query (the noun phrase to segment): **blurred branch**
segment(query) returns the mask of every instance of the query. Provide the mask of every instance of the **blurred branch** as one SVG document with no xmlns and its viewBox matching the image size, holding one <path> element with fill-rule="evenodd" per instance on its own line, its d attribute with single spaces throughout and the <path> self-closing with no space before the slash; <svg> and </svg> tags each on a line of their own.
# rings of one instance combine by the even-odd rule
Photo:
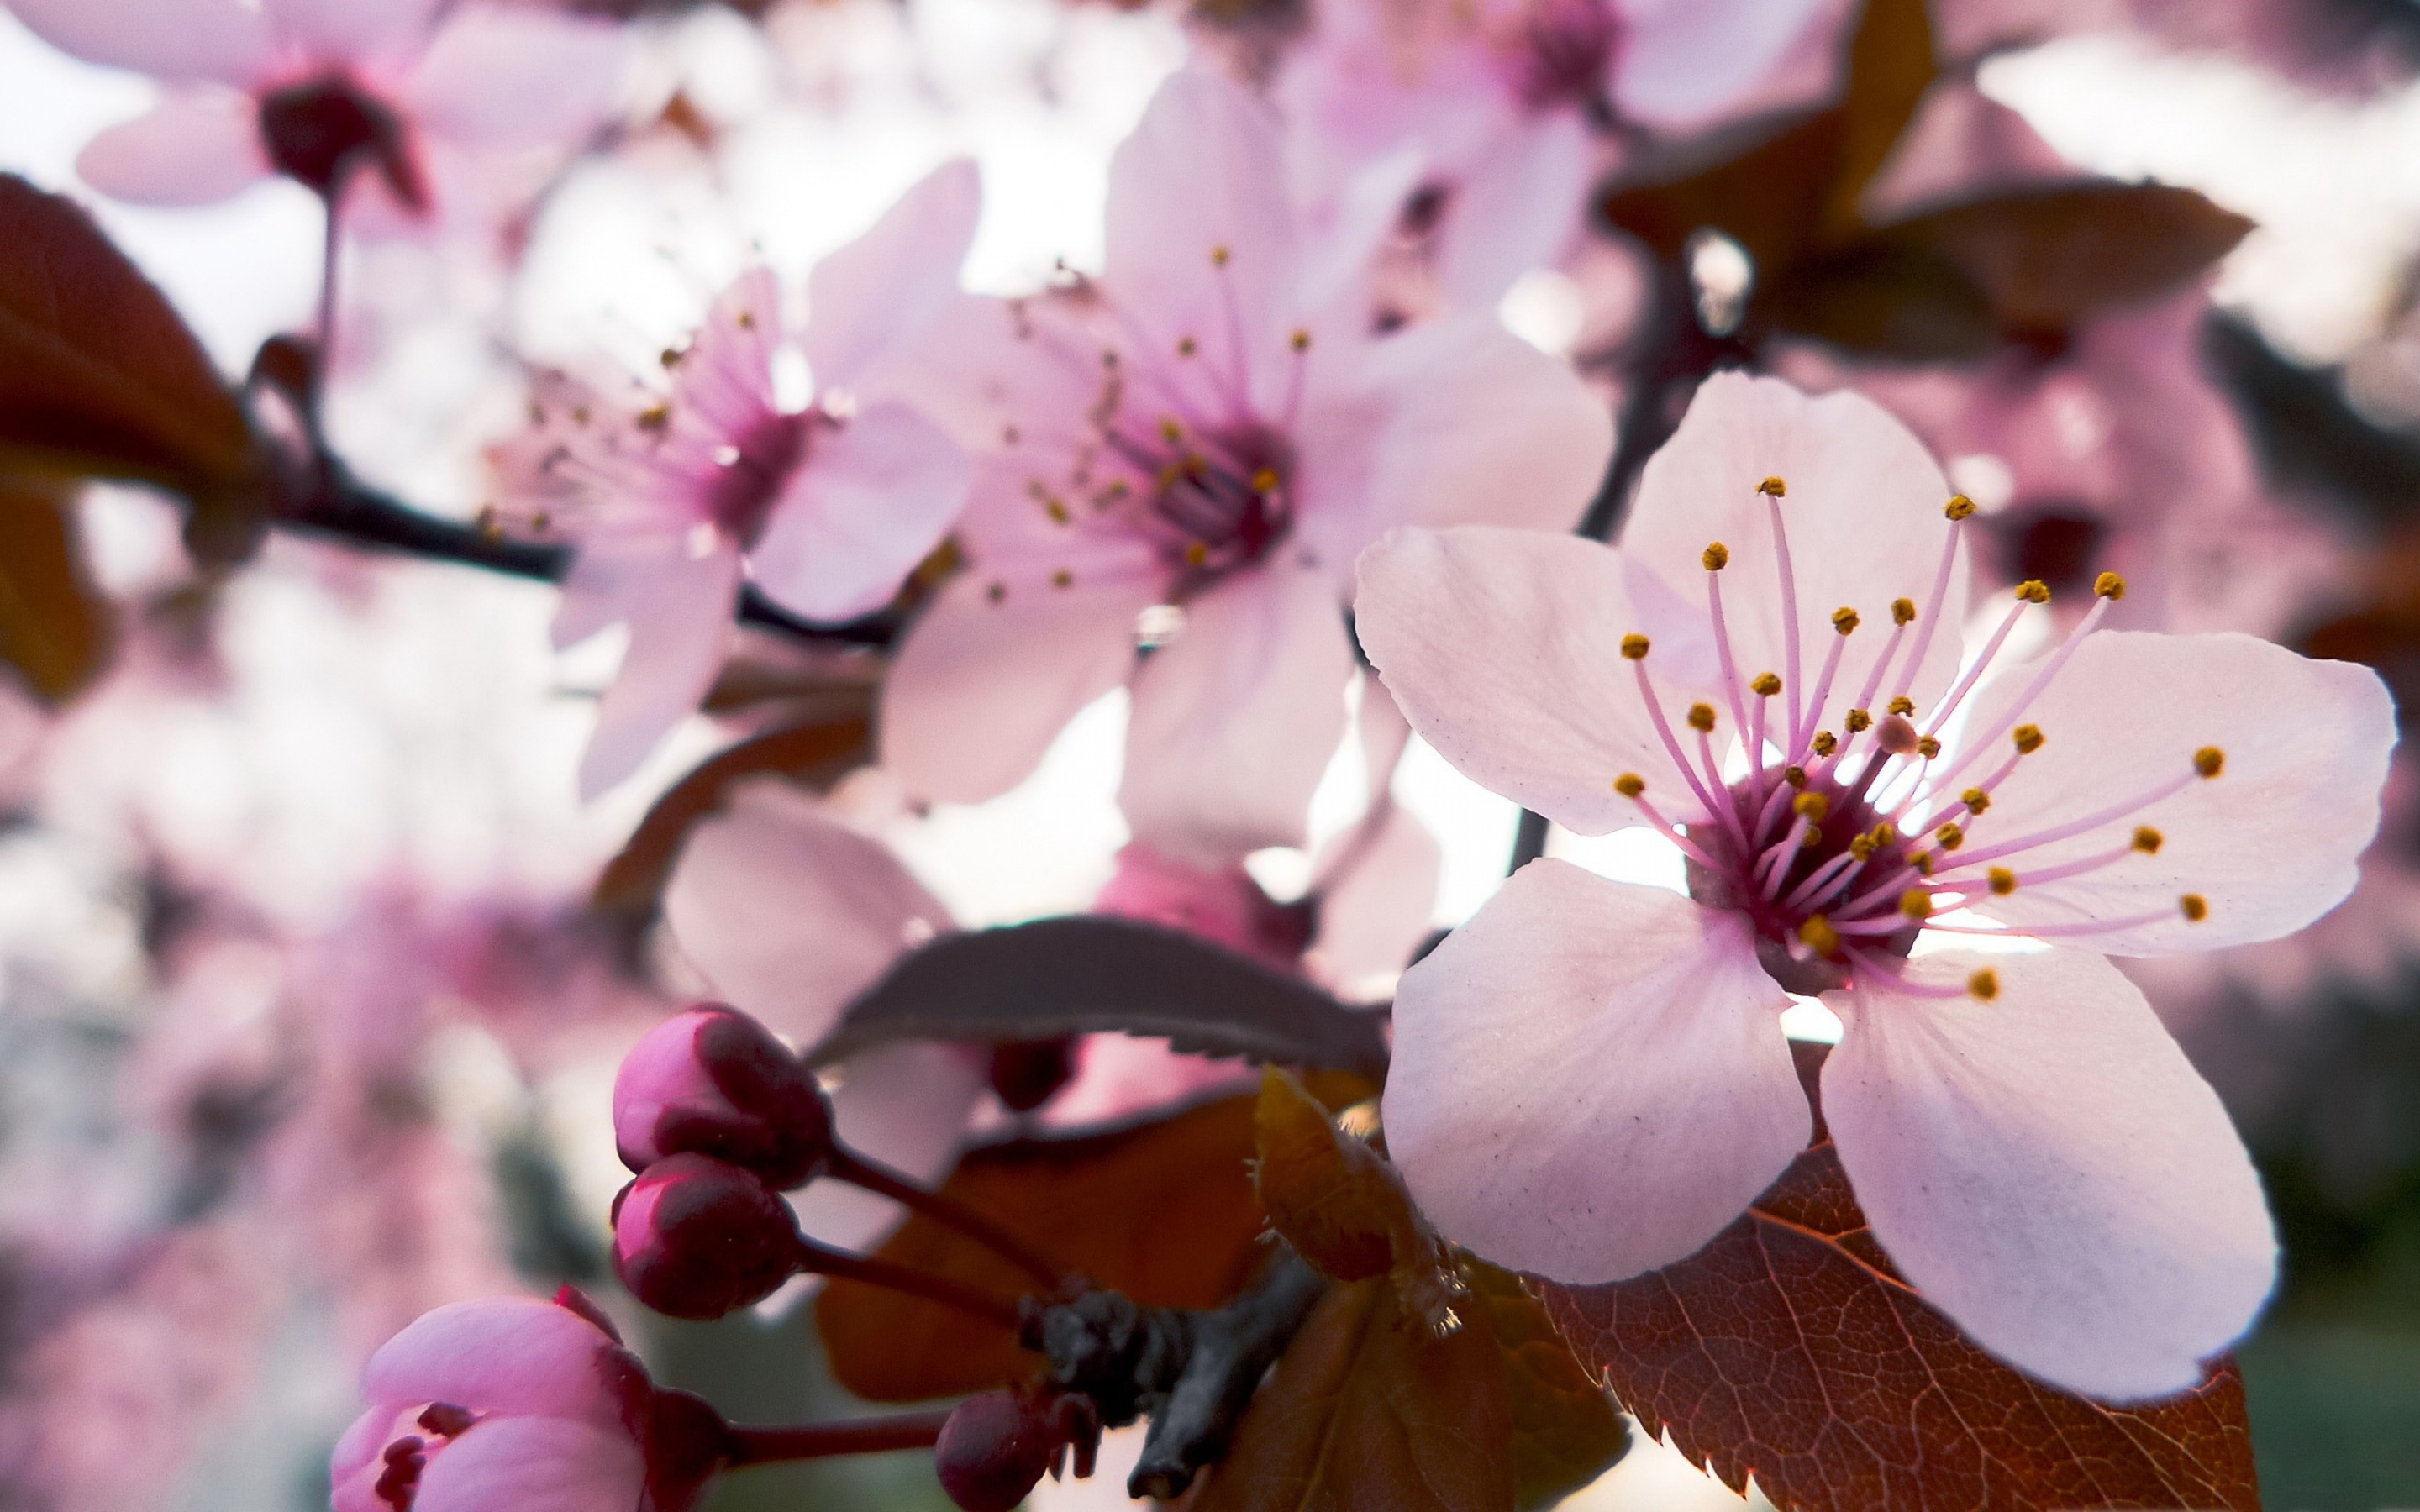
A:
<svg viewBox="0 0 2420 1512">
<path fill-rule="evenodd" d="M 2381 426 L 2363 416 L 2344 396 L 2337 369 L 2306 366 L 2277 351 L 2246 319 L 2234 315 L 2215 312 L 2204 322 L 2202 352 L 2212 373 L 2232 398 L 2264 471 L 2273 483 L 2349 507 L 2367 523 L 2386 525 L 2410 517 L 2420 499 L 2420 439 Z"/>
</svg>

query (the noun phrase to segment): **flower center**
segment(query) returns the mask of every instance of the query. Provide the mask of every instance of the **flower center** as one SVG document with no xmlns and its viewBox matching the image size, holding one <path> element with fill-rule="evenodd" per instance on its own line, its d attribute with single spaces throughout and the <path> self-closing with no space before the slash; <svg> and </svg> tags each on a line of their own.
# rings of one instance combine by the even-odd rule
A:
<svg viewBox="0 0 2420 1512">
<path fill-rule="evenodd" d="M 811 429 L 819 417 L 813 413 L 767 413 L 716 451 L 712 459 L 717 471 L 706 492 L 705 508 L 707 518 L 734 541 L 752 547 L 768 520 L 772 506 L 808 453 Z"/>
<path fill-rule="evenodd" d="M 1739 829 L 1706 824 L 1692 835 L 1709 860 L 1688 859 L 1690 895 L 1701 903 L 1741 913 L 1755 928 L 1759 959 L 1775 980 L 1791 992 L 1811 996 L 1847 985 L 1849 975 L 1838 940 L 1822 951 L 1810 941 L 1809 919 L 1822 917 L 1820 903 L 1864 892 L 1905 865 L 1905 853 L 1887 819 L 1859 790 L 1844 787 L 1832 770 L 1775 767 L 1738 781 L 1722 795 L 1744 821 Z M 1919 927 L 1911 920 L 1902 929 L 1867 943 L 1886 956 L 1906 956 Z"/>
<path fill-rule="evenodd" d="M 1153 443 L 1140 443 L 1114 427 L 1105 427 L 1105 440 L 1149 481 L 1138 522 L 1157 537 L 1177 579 L 1179 596 L 1261 561 L 1291 530 L 1294 515 L 1288 486 L 1293 449 L 1287 439 L 1266 426 L 1248 421 L 1222 431 L 1189 432 L 1179 422 L 1165 421 Z"/>
<path fill-rule="evenodd" d="M 420 171 L 410 150 L 404 123 L 395 111 L 340 73 L 333 74 L 270 91 L 259 100 L 259 116 L 267 156 L 279 170 L 324 198 L 334 198 L 348 173 L 366 166 L 381 174 L 396 199 L 415 211 L 427 208 L 427 193 Z"/>
<path fill-rule="evenodd" d="M 1512 51 L 1512 84 L 1521 100 L 1534 110 L 1590 105 L 1602 97 L 1620 35 L 1619 23 L 1603 0 L 1535 0 L 1520 22 Z"/>
</svg>

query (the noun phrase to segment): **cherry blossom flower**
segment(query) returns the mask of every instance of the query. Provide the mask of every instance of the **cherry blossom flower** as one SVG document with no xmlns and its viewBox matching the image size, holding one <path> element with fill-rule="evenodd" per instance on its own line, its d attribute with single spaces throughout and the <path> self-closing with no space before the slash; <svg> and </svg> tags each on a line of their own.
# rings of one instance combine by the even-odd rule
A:
<svg viewBox="0 0 2420 1512">
<path fill-rule="evenodd" d="M 371 1404 L 340 1441 L 332 1458 L 334 1512 L 582 1512 L 608 1507 L 644 1512 L 684 1512 L 694 1504 L 722 1458 L 719 1419 L 692 1397 L 658 1390 L 595 1306 L 568 1289 L 556 1303 L 502 1297 L 452 1304 L 422 1317 L 380 1348 L 365 1367 L 362 1389 Z"/>
<path fill-rule="evenodd" d="M 1415 1195 L 1449 1236 L 1504 1264 L 1574 1283 L 1607 1282 L 1682 1258 L 1726 1227 L 1806 1144 L 1810 1121 L 1776 1018 L 1793 994 L 1820 994 L 1846 1026 L 1822 1074 L 1823 1114 L 1876 1235 L 1899 1271 L 1988 1350 L 2064 1387 L 2121 1399 L 2180 1389 L 2252 1319 L 2274 1278 L 2275 1243 L 2257 1177 L 2219 1103 L 2107 955 L 2158 955 L 2273 938 L 2307 925 L 2347 895 L 2377 822 L 2395 716 L 2375 674 L 2235 634 L 2168 636 L 2101 627 L 2124 583 L 2104 574 L 2097 601 L 2043 656 L 2009 667 L 2003 653 L 2047 592 L 2024 584 L 1962 659 L 1970 513 L 1910 434 L 1861 396 L 1807 397 L 1777 380 L 1720 375 L 1705 385 L 1673 440 L 1649 463 L 1622 547 L 1505 531 L 1401 532 L 1364 557 L 1357 621 L 1364 643 L 1417 730 L 1467 775 L 1581 834 L 1648 825 L 1687 856 L 1691 896 L 1605 880 L 1556 859 L 1533 863 L 1403 981 L 1385 1113 L 1388 1142 Z M 2035 942 L 2029 952 L 1932 949 L 1982 940 Z"/>
<path fill-rule="evenodd" d="M 821 262 L 809 279 L 810 320 L 799 340 L 819 392 L 805 409 L 785 409 L 776 399 L 774 368 L 783 335 L 777 282 L 762 268 L 743 274 L 716 301 L 690 345 L 667 356 L 664 389 L 640 389 L 636 402 L 615 403 L 577 380 L 558 378 L 540 388 L 532 430 L 500 455 L 517 517 L 535 529 L 565 531 L 579 546 L 554 634 L 567 647 L 617 622 L 629 625 L 631 641 L 582 765 L 582 792 L 590 796 L 625 779 L 708 688 L 729 644 L 734 602 L 746 579 L 784 608 L 812 620 L 842 621 L 881 607 L 941 537 L 966 500 L 973 466 L 944 432 L 906 403 L 860 391 L 951 300 L 978 214 L 980 189 L 973 164 L 960 160 L 935 171 L 864 235 Z"/>
<path fill-rule="evenodd" d="M 1590 178 L 1606 165 L 1598 130 L 1613 115 L 1664 129 L 1703 124 L 1731 107 L 1762 81 L 1823 7 L 1809 0 L 1328 0 L 1317 8 L 1313 33 L 1291 56 L 1276 92 L 1294 120 L 1295 170 L 1314 203 L 1352 194 L 1390 159 L 1408 153 L 1418 162 L 1422 214 L 1442 209 L 1436 271 L 1441 287 L 1457 301 L 1489 309 L 1521 272 L 1556 262 L 1578 233 Z"/>
<path fill-rule="evenodd" d="M 18 18 L 51 44 L 89 61 L 151 73 L 169 86 L 165 98 L 146 115 L 101 132 L 82 152 L 77 169 L 91 186 L 122 200 L 172 207 L 211 203 L 277 173 L 331 197 L 357 179 L 385 224 L 413 221 L 442 208 L 448 190 L 481 156 L 561 146 L 605 118 L 618 90 L 627 44 L 619 25 L 542 8 L 414 0 L 148 0 L 94 6 L 85 0 L 8 0 Z"/>
<path fill-rule="evenodd" d="M 1488 518 L 1562 529 L 1583 511 L 1611 446 L 1606 407 L 1566 368 L 1476 316 L 1373 339 L 1322 268 L 1284 192 L 1276 122 L 1236 85 L 1197 69 L 1166 83 L 1111 163 L 1105 269 L 1028 300 L 970 301 L 950 322 L 927 384 L 984 461 L 959 539 L 969 563 L 911 628 L 884 691 L 883 759 L 918 796 L 972 803 L 1021 780 L 1074 711 L 1125 681 L 1134 694 L 1121 806 L 1171 860 L 1212 868 L 1259 846 L 1301 842 L 1310 795 L 1343 733 L 1354 658 L 1342 614 L 1354 554 L 1395 522 Z M 1138 659 L 1138 617 L 1156 649 Z"/>
</svg>

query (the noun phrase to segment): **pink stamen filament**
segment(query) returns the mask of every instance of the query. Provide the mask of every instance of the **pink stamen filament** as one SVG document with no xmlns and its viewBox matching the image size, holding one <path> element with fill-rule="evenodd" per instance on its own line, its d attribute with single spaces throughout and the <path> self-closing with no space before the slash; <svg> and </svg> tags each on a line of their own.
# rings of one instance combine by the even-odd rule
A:
<svg viewBox="0 0 2420 1512">
<path fill-rule="evenodd" d="M 2050 685 L 2088 634 L 2095 630 L 2114 599 L 2101 595 L 2082 618 L 2021 694 L 1979 737 L 1966 745 L 1966 748 L 1943 773 L 1942 779 L 1945 783 L 1952 779 L 1981 752 L 2013 728 L 2040 694 Z"/>
<path fill-rule="evenodd" d="M 2044 868 L 2031 869 L 2019 875 L 2019 886 L 2028 888 L 2096 872 L 2133 855 L 2145 854 L 2133 844 L 2129 843 L 2093 856 Z M 1943 868 L 1935 875 L 1942 881 L 1962 881 L 1958 874 L 1971 871 L 1973 863 L 1961 862 L 1954 866 Z"/>
<path fill-rule="evenodd" d="M 2067 823 L 1981 849 L 1962 857 L 1961 866 L 1968 867 L 1998 859 L 2096 829 L 2131 817 L 2202 779 L 2190 769 L 2181 777 L 2169 780 L 2141 795 Z"/>
<path fill-rule="evenodd" d="M 1769 900 L 1773 897 L 1789 867 L 1790 861 L 1798 852 L 1812 823 L 1805 814 L 1796 816 L 1782 840 L 1770 846 L 1757 863 L 1756 877 L 1761 894 Z"/>
<path fill-rule="evenodd" d="M 1794 578 L 1778 494 L 1764 493 L 1774 536 L 1785 640 L 1785 677 L 1789 697 L 1789 725 L 1793 740 L 1802 717 L 1802 663 Z M 1760 769 L 1762 764 L 1761 742 L 1751 754 Z"/>
<path fill-rule="evenodd" d="M 1853 867 L 1863 864 L 1863 860 L 1851 851 L 1842 851 L 1815 871 L 1780 903 L 1785 910 L 1812 909 L 1813 903 L 1828 886 Z"/>
<path fill-rule="evenodd" d="M 1721 598 L 1719 571 L 1708 573 L 1709 613 L 1722 677 L 1735 728 L 1744 733 L 1750 728 L 1743 700 L 1743 685 L 1734 664 Z M 1761 748 L 1750 751 L 1752 764 L 1761 766 Z M 1718 785 L 1722 785 L 1720 768 L 1715 765 L 1710 773 Z"/>
<path fill-rule="evenodd" d="M 2033 924 L 1990 929 L 1978 926 L 1927 925 L 1944 933 L 1969 934 L 2000 934 L 2014 937 L 2047 938 L 2073 938 L 2118 932 L 2183 918 L 2178 907 L 2172 906 L 2114 919 L 2083 921 L 2062 924 Z"/>
<path fill-rule="evenodd" d="M 1690 857 L 1710 870 L 1719 870 L 1718 863 L 1701 848 L 1689 840 L 1682 828 L 1664 815 L 1643 795 L 1631 800 L 1651 824 Z"/>
<path fill-rule="evenodd" d="M 1700 779 L 1693 764 L 1675 735 L 1663 712 L 1642 657 L 1633 662 L 1642 702 L 1674 764 L 1710 816 L 1727 815 L 1735 832 L 1740 827 L 1736 813 L 1729 802 L 1718 802 Z"/>
<path fill-rule="evenodd" d="M 1945 548 L 1930 595 L 1919 618 L 1919 629 L 1900 675 L 1897 695 L 1903 698 L 1911 695 L 1916 677 L 1922 666 L 1942 613 L 1962 532 L 1963 520 L 1952 520 L 1945 543 Z M 1859 706 L 1870 707 L 1870 702 Z"/>
<path fill-rule="evenodd" d="M 1977 658 L 1966 668 L 1938 706 L 1922 733 L 1936 736 L 1959 705 L 1990 667 L 2015 626 L 2033 604 L 2022 597 L 2012 604 Z"/>
<path fill-rule="evenodd" d="M 1809 744 L 1820 722 L 1849 637 L 1836 632 L 1827 651 L 1824 663 L 1807 704 L 1803 720 L 1791 733 L 1788 760 L 1792 764 L 1805 764 L 1810 755 Z"/>
<path fill-rule="evenodd" d="M 1895 624 L 1884 652 L 1871 668 L 1858 698 L 1850 707 L 1870 711 L 1885 674 L 1905 637 L 1906 625 Z M 1849 755 L 1861 732 L 1844 729 L 1840 733 L 1839 743 L 1824 770 L 1837 770 Z"/>
<path fill-rule="evenodd" d="M 1908 995 L 1946 999 L 1965 996 L 1968 991 L 1963 985 L 1918 983 L 1886 963 L 1888 959 L 1869 950 L 1852 949 L 1845 952 L 1861 974 L 1869 974 L 1888 980 L 1893 991 Z"/>
</svg>

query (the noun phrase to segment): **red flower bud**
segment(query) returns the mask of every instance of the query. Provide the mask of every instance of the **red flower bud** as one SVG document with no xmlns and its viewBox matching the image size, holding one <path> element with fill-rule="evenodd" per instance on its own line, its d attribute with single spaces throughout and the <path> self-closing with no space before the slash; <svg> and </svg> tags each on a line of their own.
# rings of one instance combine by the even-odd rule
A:
<svg viewBox="0 0 2420 1512">
<path fill-rule="evenodd" d="M 964 1512 L 1013 1512 L 1047 1473 L 1056 1475 L 1064 1452 L 1073 1445 L 1077 1476 L 1090 1475 L 1102 1427 L 1091 1399 L 1078 1394 L 1055 1395 L 998 1391 L 971 1397 L 954 1410 L 941 1431 L 934 1451 L 936 1473 L 945 1491 Z"/>
<path fill-rule="evenodd" d="M 756 1020 L 721 1005 L 702 1004 L 669 1020 L 645 1036 L 627 1056 L 615 1079 L 613 1118 L 618 1150 L 625 1164 L 638 1173 L 669 1155 L 686 1152 L 707 1155 L 752 1172 L 777 1190 L 801 1185 L 817 1174 L 830 1152 L 831 1120 L 829 1104 L 813 1073 Z"/>
<path fill-rule="evenodd" d="M 703 1155 L 680 1152 L 658 1161 L 622 1191 L 613 1207 L 615 1270 L 629 1291 L 647 1306 L 672 1317 L 700 1320 L 713 1319 L 768 1296 L 798 1269 L 801 1243 L 794 1216 L 780 1196 L 752 1173 Z"/>
</svg>

